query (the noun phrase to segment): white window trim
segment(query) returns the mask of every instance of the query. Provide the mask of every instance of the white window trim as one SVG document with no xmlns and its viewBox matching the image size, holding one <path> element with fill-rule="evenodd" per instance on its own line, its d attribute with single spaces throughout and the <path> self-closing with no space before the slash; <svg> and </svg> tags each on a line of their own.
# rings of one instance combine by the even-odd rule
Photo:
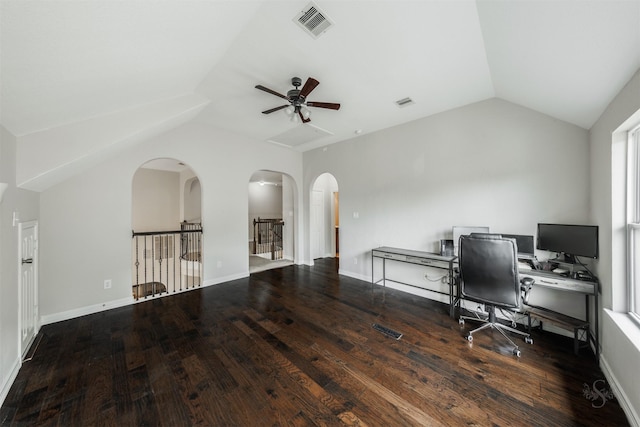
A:
<svg viewBox="0 0 640 427">
<path fill-rule="evenodd" d="M 627 274 L 627 291 L 628 299 L 627 310 L 629 315 L 640 325 L 640 299 L 637 294 L 640 290 L 639 285 L 636 285 L 636 278 L 640 273 L 634 267 L 635 263 L 634 261 L 635 257 L 633 241 L 633 235 L 640 232 L 640 124 L 628 131 L 627 170 L 627 230 L 626 234 L 627 244 L 627 260 L 626 264 Z"/>
</svg>

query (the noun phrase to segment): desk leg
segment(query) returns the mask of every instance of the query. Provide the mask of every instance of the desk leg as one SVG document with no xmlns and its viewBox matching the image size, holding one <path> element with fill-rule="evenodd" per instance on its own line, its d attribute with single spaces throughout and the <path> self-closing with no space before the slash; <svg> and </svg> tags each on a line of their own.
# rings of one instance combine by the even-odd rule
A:
<svg viewBox="0 0 640 427">
<path fill-rule="evenodd" d="M 382 258 L 383 264 L 383 271 L 382 278 L 383 288 L 386 288 L 386 258 Z"/>
<path fill-rule="evenodd" d="M 377 282 L 375 280 L 374 271 L 375 271 L 374 267 L 375 259 L 372 254 L 371 261 L 371 280 L 372 292 L 374 288 L 374 286 Z M 382 278 L 381 280 L 383 284 L 383 287 L 386 287 L 386 259 L 381 257 L 382 261 Z"/>
<path fill-rule="evenodd" d="M 450 313 L 450 317 L 455 318 L 456 314 L 456 309 L 460 310 L 461 297 L 460 292 L 460 281 L 459 277 L 456 277 L 452 272 L 450 288 L 451 302 Z"/>
<path fill-rule="evenodd" d="M 375 259 L 373 255 L 373 251 L 372 250 L 371 259 L 371 273 L 372 271 L 371 278 L 371 289 L 373 292 L 375 280 L 374 275 L 374 261 Z"/>
<path fill-rule="evenodd" d="M 594 323 L 595 323 L 594 327 L 595 341 L 594 339 L 596 359 L 599 366 L 599 351 L 600 353 L 599 346 L 599 311 L 598 294 L 597 289 L 594 295 Z"/>
<path fill-rule="evenodd" d="M 597 352 L 597 344 L 595 344 L 595 335 L 590 331 L 593 326 L 593 322 L 591 321 L 590 308 L 590 295 L 586 293 L 585 298 L 585 314 L 586 312 L 585 318 L 588 323 L 587 328 L 586 335 L 587 347 L 590 348 L 593 342 L 595 349 L 596 354 Z M 577 344 L 578 337 L 578 333 L 576 329 L 574 332 L 576 334 L 574 339 L 575 343 L 574 345 L 575 349 L 575 354 L 578 355 L 578 342 Z"/>
<path fill-rule="evenodd" d="M 455 305 L 454 290 L 453 291 L 454 286 L 453 277 L 451 273 L 451 270 L 449 270 L 449 275 L 448 279 L 449 283 L 449 287 L 450 307 L 450 317 L 454 319 L 455 313 L 454 314 L 455 309 Z"/>
<path fill-rule="evenodd" d="M 589 345 L 593 343 L 595 352 L 596 360 L 599 365 L 599 318 L 598 310 L 599 312 L 598 291 L 592 295 L 585 295 L 586 313 L 586 319 L 589 323 L 589 327 L 587 333 L 587 342 Z M 594 311 L 593 322 L 591 322 L 590 310 L 590 306 L 589 302 L 590 296 L 593 296 L 594 306 Z M 593 332 L 591 331 L 591 327 L 593 327 Z"/>
</svg>

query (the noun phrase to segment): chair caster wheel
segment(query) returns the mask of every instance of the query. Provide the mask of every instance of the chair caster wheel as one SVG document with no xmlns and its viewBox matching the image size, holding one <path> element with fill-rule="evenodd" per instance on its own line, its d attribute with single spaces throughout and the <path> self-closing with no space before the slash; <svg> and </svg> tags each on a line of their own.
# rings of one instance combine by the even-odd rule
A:
<svg viewBox="0 0 640 427">
<path fill-rule="evenodd" d="M 511 327 L 515 329 L 516 327 L 517 329 L 517 323 L 514 321 L 511 322 Z"/>
<path fill-rule="evenodd" d="M 533 339 L 530 337 L 525 337 L 524 339 L 525 343 L 529 344 L 533 344 Z"/>
<path fill-rule="evenodd" d="M 458 321 L 460 325 L 464 325 L 465 324 L 465 320 L 461 318 L 458 320 Z"/>
<path fill-rule="evenodd" d="M 521 353 L 519 349 L 514 349 L 513 354 L 518 357 L 521 357 Z"/>
<path fill-rule="evenodd" d="M 470 333 L 466 338 L 468 342 L 471 342 L 469 343 L 473 342 L 473 337 Z"/>
</svg>

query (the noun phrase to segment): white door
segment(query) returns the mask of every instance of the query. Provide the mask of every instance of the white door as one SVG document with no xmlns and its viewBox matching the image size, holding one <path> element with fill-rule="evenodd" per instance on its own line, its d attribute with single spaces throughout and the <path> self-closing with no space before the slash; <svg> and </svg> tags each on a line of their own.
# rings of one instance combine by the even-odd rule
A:
<svg viewBox="0 0 640 427">
<path fill-rule="evenodd" d="M 19 256 L 20 268 L 19 285 L 20 289 L 19 293 L 20 329 L 20 337 L 21 353 L 23 357 L 27 352 L 37 333 L 39 328 L 38 321 L 38 279 L 37 275 L 38 235 L 38 227 L 37 222 L 32 222 L 21 223 L 19 229 Z"/>
<path fill-rule="evenodd" d="M 311 253 L 312 259 L 324 257 L 324 244 L 325 246 L 324 237 L 324 191 L 312 190 L 311 217 Z"/>
</svg>

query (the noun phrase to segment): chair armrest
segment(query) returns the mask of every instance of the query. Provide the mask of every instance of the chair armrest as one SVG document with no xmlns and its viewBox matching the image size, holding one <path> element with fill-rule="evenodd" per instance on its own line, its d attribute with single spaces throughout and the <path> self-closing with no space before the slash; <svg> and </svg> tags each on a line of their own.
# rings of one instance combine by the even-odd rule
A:
<svg viewBox="0 0 640 427">
<path fill-rule="evenodd" d="M 520 280 L 521 285 L 520 286 L 523 302 L 528 305 L 528 302 L 530 291 L 535 281 L 534 279 L 529 277 L 525 277 Z"/>
</svg>

